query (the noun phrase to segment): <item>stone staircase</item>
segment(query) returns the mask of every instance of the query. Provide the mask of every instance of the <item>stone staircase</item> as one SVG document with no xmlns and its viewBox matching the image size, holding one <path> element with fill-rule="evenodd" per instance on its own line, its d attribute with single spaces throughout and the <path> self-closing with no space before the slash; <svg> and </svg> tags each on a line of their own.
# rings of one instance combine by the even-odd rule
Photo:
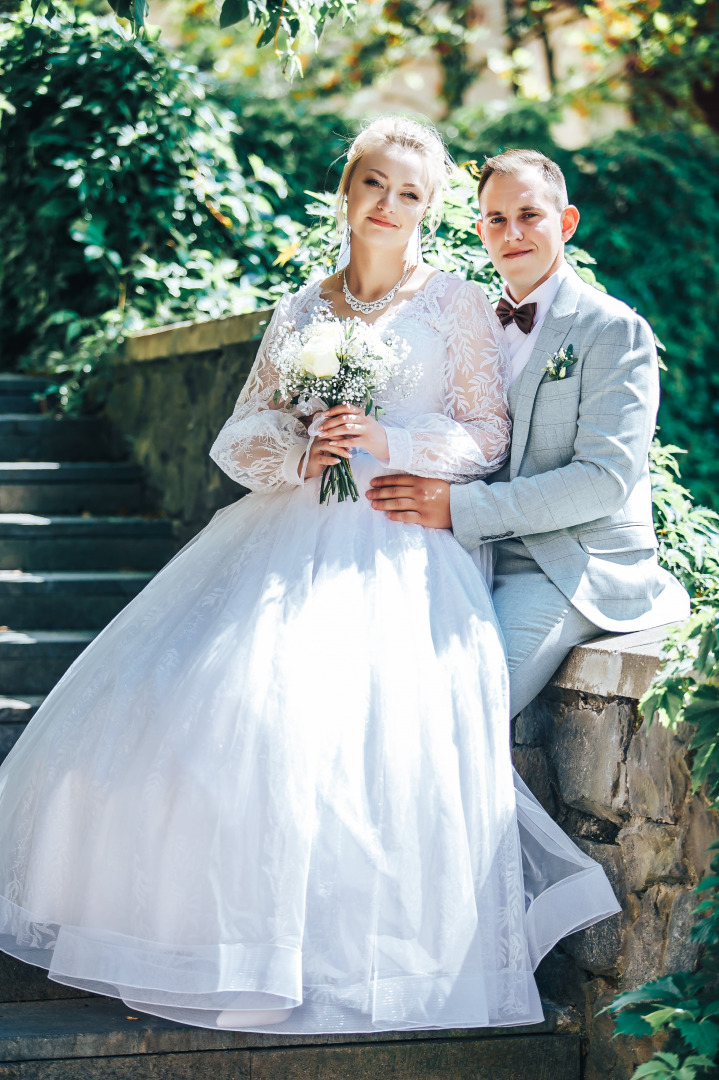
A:
<svg viewBox="0 0 719 1080">
<path fill-rule="evenodd" d="M 115 459 L 107 428 L 98 419 L 57 419 L 41 412 L 39 400 L 45 385 L 42 379 L 0 374 L 0 757 L 4 757 L 55 682 L 96 633 L 137 593 L 179 546 L 172 522 L 148 512 L 141 473 L 134 465 Z M 295 1037 L 230 1033 L 185 1027 L 130 1011 L 123 1003 L 73 990 L 49 981 L 41 971 L 0 954 L 0 1080 L 292 1080 L 580 1080 L 580 1030 L 576 1015 L 545 1001 L 545 1022 L 532 1028 Z"/>
<path fill-rule="evenodd" d="M 114 460 L 107 427 L 98 419 L 59 419 L 40 411 L 45 380 L 14 375 L 0 375 L 0 757 L 6 754 L 48 691 L 97 632 L 148 582 L 153 574 L 178 548 L 172 521 L 141 514 L 146 507 L 140 469 L 130 463 Z"/>
</svg>

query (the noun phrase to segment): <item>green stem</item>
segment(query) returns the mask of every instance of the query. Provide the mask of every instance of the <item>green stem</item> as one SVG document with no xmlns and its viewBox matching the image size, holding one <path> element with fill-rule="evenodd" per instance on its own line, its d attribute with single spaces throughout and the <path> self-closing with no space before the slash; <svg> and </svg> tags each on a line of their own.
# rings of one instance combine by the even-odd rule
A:
<svg viewBox="0 0 719 1080">
<path fill-rule="evenodd" d="M 336 495 L 339 503 L 351 498 L 354 503 L 359 500 L 359 492 L 353 476 L 349 460 L 343 459 L 338 465 L 325 467 L 322 476 L 319 500 L 321 504 L 327 503 L 332 495 Z"/>
<path fill-rule="evenodd" d="M 343 462 L 343 468 L 345 475 L 348 493 L 355 503 L 359 498 L 359 493 L 351 468 L 350 462 L 346 458 Z"/>
</svg>

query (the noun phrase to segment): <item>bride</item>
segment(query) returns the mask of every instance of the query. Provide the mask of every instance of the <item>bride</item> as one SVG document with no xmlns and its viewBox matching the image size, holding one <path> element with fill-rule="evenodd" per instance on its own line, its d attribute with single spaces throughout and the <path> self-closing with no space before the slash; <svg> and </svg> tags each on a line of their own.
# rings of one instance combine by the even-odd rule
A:
<svg viewBox="0 0 719 1080">
<path fill-rule="evenodd" d="M 508 454 L 510 432 L 504 389 L 505 359 L 493 310 L 479 288 L 421 262 L 419 227 L 434 220 L 448 169 L 442 143 L 430 129 L 405 119 L 384 117 L 363 130 L 349 151 L 340 189 L 351 241 L 342 271 L 280 300 L 240 400 L 211 450 L 215 462 L 253 493 L 221 511 L 81 655 L 47 699 L 0 771 L 0 947 L 61 983 L 122 998 L 131 1008 L 201 1026 L 299 1033 L 525 1024 L 543 1017 L 532 969 L 559 938 L 619 910 L 603 871 L 571 843 L 511 770 L 506 663 L 485 575 L 448 532 L 391 522 L 366 500 L 319 505 L 320 473 L 348 455 L 361 492 L 381 470 L 404 470 L 461 483 L 492 473 Z M 422 374 L 410 398 L 386 391 L 381 421 L 342 405 L 315 416 L 310 439 L 307 419 L 274 400 L 273 342 L 283 324 L 300 328 L 321 311 L 373 322 L 403 338 Z"/>
</svg>

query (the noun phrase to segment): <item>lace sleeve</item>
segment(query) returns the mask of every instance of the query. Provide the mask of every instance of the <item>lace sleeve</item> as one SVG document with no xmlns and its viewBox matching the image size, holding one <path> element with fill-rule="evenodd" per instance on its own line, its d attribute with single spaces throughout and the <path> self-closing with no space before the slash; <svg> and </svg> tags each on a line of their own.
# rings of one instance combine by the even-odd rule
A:
<svg viewBox="0 0 719 1080">
<path fill-rule="evenodd" d="M 424 476 L 441 478 L 453 483 L 467 483 L 497 470 L 509 455 L 511 426 L 506 394 L 508 363 L 499 323 L 484 292 L 473 283 L 463 282 L 448 296 L 440 321 L 440 331 L 447 347 L 442 377 L 443 412 L 420 415 L 407 420 L 395 421 L 389 416 L 382 418 L 387 430 L 390 453 L 389 468 Z"/>
<path fill-rule="evenodd" d="M 309 442 L 305 426 L 293 415 L 273 402 L 273 396 L 279 382 L 268 354 L 268 348 L 280 324 L 292 318 L 292 297 L 284 296 L 280 301 L 265 332 L 249 377 L 238 399 L 233 413 L 221 430 L 210 451 L 210 455 L 217 465 L 235 481 L 253 491 L 270 491 L 285 485 L 302 485 L 297 469 L 300 459 Z"/>
</svg>

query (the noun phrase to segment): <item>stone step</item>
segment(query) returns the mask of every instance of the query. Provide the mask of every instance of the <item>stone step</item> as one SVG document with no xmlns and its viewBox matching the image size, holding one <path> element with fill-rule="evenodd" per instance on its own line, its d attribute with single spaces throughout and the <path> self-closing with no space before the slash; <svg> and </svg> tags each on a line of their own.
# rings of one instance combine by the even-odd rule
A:
<svg viewBox="0 0 719 1080">
<path fill-rule="evenodd" d="M 0 462 L 0 514 L 13 513 L 76 513 L 86 511 L 102 514 L 109 514 L 140 509 L 144 502 L 142 471 L 134 464 L 110 462 Z"/>
<path fill-rule="evenodd" d="M 157 570 L 178 550 L 177 526 L 170 519 L 127 516 L 98 516 L 14 514 L 0 514 L 0 569 L 45 570 L 104 570 L 108 569 Z"/>
<path fill-rule="evenodd" d="M 40 414 L 44 411 L 44 404 L 42 398 L 36 398 L 30 395 L 19 395 L 3 394 L 0 398 L 0 412 L 3 414 L 31 414 L 35 415 Z"/>
<path fill-rule="evenodd" d="M 96 632 L 91 630 L 0 630 L 0 690 L 5 696 L 17 698 L 21 694 L 40 695 L 51 690 L 74 660 L 96 636 Z"/>
<path fill-rule="evenodd" d="M 523 1028 L 296 1036 L 212 1031 L 180 1025 L 129 1010 L 123 1003 L 101 998 L 0 1005 L 0 1075 L 5 1080 L 225 1080 L 507 1080 L 580 1080 L 580 1035 L 575 1021 L 548 1006 L 544 1024 Z"/>
<path fill-rule="evenodd" d="M 27 724 L 35 713 L 44 699 L 44 695 L 22 695 L 18 697 L 0 697 L 0 762 L 2 762 L 24 730 Z M 2 976 L 0 972 L 0 986 L 2 983 Z M 0 953 L 0 962 L 3 958 Z"/>
<path fill-rule="evenodd" d="M 83 991 L 68 987 L 48 979 L 45 969 L 25 963 L 4 953 L 0 953 L 0 1009 L 6 1004 L 14 1002 L 39 1002 L 63 999 L 98 998 Z M 4 1076 L 0 1066 L 0 1077 Z"/>
<path fill-rule="evenodd" d="M 0 375 L 0 399 L 8 396 L 31 395 L 44 392 L 53 384 L 53 378 L 45 376 L 35 376 L 3 371 Z"/>
<path fill-rule="evenodd" d="M 46 571 L 27 572 L 0 569 L 0 617 L 5 625 L 12 629 L 21 626 L 32 626 L 39 629 L 101 629 L 152 579 L 152 573 L 145 571 Z"/>
<path fill-rule="evenodd" d="M 95 418 L 58 418 L 52 415 L 9 414 L 3 412 L 4 399 L 0 395 L 0 461 L 82 461 L 104 459 L 112 459 L 114 455 L 106 424 Z"/>
<path fill-rule="evenodd" d="M 9 723 L 19 723 L 26 724 L 32 717 L 44 699 L 44 695 L 22 695 L 18 697 L 0 697 L 0 724 Z"/>
</svg>

